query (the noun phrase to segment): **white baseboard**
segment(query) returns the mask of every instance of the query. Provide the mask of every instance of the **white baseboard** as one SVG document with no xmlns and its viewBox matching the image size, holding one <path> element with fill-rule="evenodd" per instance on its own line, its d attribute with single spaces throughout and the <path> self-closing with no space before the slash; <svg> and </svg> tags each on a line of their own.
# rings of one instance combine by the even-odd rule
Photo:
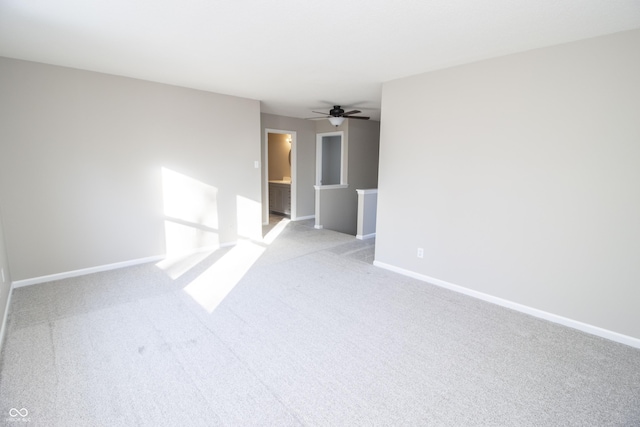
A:
<svg viewBox="0 0 640 427">
<path fill-rule="evenodd" d="M 374 261 L 375 266 L 388 270 L 466 295 L 511 309 L 575 329 L 633 347 L 640 348 L 640 339 L 622 334 L 578 321 L 514 302 L 450 283 L 442 280 L 424 275 L 398 267 L 378 261 Z"/>
<path fill-rule="evenodd" d="M 314 225 L 314 228 L 317 229 L 323 229 L 323 226 L 321 225 Z"/>
<path fill-rule="evenodd" d="M 159 261 L 165 258 L 165 255 L 158 255 L 149 257 L 110 264 L 65 272 L 16 281 L 13 282 L 13 287 L 15 288 L 27 286 L 58 280 L 80 276 L 93 273 L 117 269 L 146 263 Z"/>
<path fill-rule="evenodd" d="M 294 219 L 290 219 L 293 221 L 300 221 L 312 219 L 315 219 L 315 215 L 308 215 L 306 216 L 298 216 Z"/>
<path fill-rule="evenodd" d="M 158 262 L 172 256 L 167 254 L 163 255 L 159 255 L 126 261 L 82 269 L 59 273 L 27 279 L 15 281 L 13 283 L 13 288 L 21 287 L 44 283 L 56 280 L 60 280 L 94 273 L 106 271 L 153 262 Z M 214 251 L 218 249 L 236 245 L 236 241 L 223 243 L 215 246 L 202 247 L 180 254 L 181 256 L 210 251 Z"/>
<path fill-rule="evenodd" d="M 356 238 L 360 240 L 364 240 L 374 238 L 376 235 L 376 233 L 369 233 L 371 234 L 363 235 L 356 235 Z"/>
</svg>

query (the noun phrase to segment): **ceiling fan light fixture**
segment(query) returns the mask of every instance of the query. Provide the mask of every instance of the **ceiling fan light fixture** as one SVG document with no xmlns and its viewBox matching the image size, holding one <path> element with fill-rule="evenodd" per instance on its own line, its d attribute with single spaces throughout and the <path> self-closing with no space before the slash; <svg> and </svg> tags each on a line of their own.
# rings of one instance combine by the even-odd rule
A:
<svg viewBox="0 0 640 427">
<path fill-rule="evenodd" d="M 344 122 L 345 118 L 346 117 L 329 117 L 328 119 L 332 125 L 336 126 L 336 127 L 341 125 Z"/>
</svg>

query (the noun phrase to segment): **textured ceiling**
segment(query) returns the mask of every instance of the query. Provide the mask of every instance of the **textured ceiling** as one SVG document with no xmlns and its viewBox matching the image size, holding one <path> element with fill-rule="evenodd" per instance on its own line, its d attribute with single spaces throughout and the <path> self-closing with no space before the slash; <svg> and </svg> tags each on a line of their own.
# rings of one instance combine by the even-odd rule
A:
<svg viewBox="0 0 640 427">
<path fill-rule="evenodd" d="M 5 56 L 149 80 L 261 100 L 263 112 L 308 118 L 313 110 L 336 104 L 359 107 L 374 118 L 379 118 L 381 83 L 393 79 L 492 57 L 636 28 L 640 28 L 640 0 L 407 0 L 392 2 L 385 0 L 325 0 L 319 1 L 277 0 L 0 0 L 0 56 Z"/>
</svg>

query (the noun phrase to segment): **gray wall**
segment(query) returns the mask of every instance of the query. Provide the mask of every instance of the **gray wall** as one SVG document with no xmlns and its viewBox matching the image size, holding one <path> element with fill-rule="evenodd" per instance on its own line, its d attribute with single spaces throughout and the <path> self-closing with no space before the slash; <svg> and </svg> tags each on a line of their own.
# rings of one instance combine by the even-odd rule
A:
<svg viewBox="0 0 640 427">
<path fill-rule="evenodd" d="M 297 170 L 296 194 L 297 200 L 297 217 L 309 217 L 314 215 L 315 211 L 315 197 L 314 193 L 315 171 L 315 123 L 309 120 L 262 113 L 261 116 L 261 135 L 264 145 L 265 129 L 269 129 L 295 131 L 297 136 L 296 144 Z M 263 208 L 263 220 L 265 223 L 268 219 L 268 201 Z M 262 200 L 267 200 L 264 192 L 267 188 L 263 186 Z"/>
<path fill-rule="evenodd" d="M 361 237 L 361 238 L 368 237 L 375 234 L 376 230 L 377 214 L 377 191 L 370 189 L 359 189 L 363 190 L 362 194 L 358 194 L 358 212 L 357 235 Z"/>
<path fill-rule="evenodd" d="M 376 252 L 376 261 L 636 338 L 640 338 L 640 190 L 640 29 L 608 36 L 522 53 L 392 81 L 383 85 L 380 176 Z M 424 247 L 424 260 L 416 257 L 417 247 Z"/>
<path fill-rule="evenodd" d="M 378 184 L 379 149 L 380 143 L 380 122 L 356 120 L 349 120 L 348 132 L 349 144 L 349 184 L 354 190 L 355 195 L 355 189 L 364 189 L 377 188 Z"/>
<path fill-rule="evenodd" d="M 342 138 L 338 135 L 334 136 L 323 136 L 321 144 L 322 144 L 321 157 L 322 160 L 320 180 L 321 185 L 336 185 L 341 184 L 342 145 Z"/>
<path fill-rule="evenodd" d="M 378 182 L 378 168 L 380 133 L 380 122 L 353 120 L 346 120 L 341 126 L 336 128 L 325 120 L 318 122 L 317 131 L 321 132 L 344 131 L 348 147 L 348 188 L 319 190 L 319 201 L 320 224 L 325 228 L 349 234 L 356 235 L 357 231 L 357 208 L 358 204 L 357 189 L 366 189 L 377 188 Z"/>
<path fill-rule="evenodd" d="M 2 202 L 7 246 L 13 280 L 20 280 L 160 255 L 167 251 L 165 237 L 170 229 L 171 239 L 182 233 L 185 238 L 182 249 L 235 241 L 239 235 L 260 236 L 260 171 L 253 163 L 260 160 L 260 117 L 258 101 L 238 98 L 98 73 L 0 58 L 0 198 Z"/>
</svg>

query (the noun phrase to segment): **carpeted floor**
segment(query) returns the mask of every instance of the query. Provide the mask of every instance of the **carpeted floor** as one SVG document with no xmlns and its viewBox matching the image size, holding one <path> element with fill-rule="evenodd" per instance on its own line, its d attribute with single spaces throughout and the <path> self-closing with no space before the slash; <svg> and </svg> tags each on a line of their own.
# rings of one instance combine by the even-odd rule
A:
<svg viewBox="0 0 640 427">
<path fill-rule="evenodd" d="M 640 426 L 640 350 L 575 331 L 373 267 L 373 241 L 358 241 L 353 237 L 326 230 L 315 230 L 311 221 L 296 223 L 284 220 L 273 228 L 282 234 L 261 244 L 247 243 L 213 253 L 15 289 L 0 369 L 0 424 L 42 426 L 289 426 L 425 425 L 434 426 L 571 426 Z"/>
</svg>

